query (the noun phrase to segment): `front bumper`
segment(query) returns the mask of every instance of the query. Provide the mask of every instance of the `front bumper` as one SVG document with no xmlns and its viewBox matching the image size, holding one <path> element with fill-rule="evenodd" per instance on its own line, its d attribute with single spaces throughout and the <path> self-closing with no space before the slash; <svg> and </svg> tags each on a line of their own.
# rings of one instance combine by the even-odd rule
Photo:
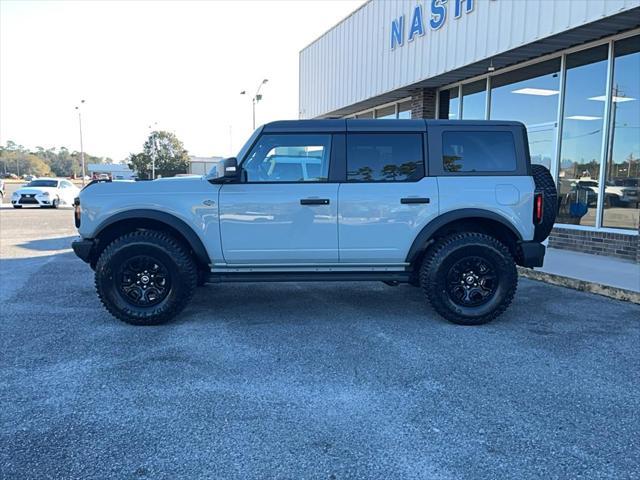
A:
<svg viewBox="0 0 640 480">
<path fill-rule="evenodd" d="M 49 196 L 35 195 L 22 195 L 18 197 L 12 197 L 11 201 L 12 205 L 23 205 L 46 206 L 51 206 L 54 197 Z"/>
<path fill-rule="evenodd" d="M 73 250 L 78 257 L 87 263 L 91 263 L 91 254 L 96 242 L 90 239 L 84 239 L 80 237 L 73 241 L 71 245 Z"/>
<path fill-rule="evenodd" d="M 543 265 L 546 248 L 544 245 L 538 242 L 530 241 L 520 242 L 520 260 L 519 265 L 526 267 L 542 267 Z"/>
</svg>

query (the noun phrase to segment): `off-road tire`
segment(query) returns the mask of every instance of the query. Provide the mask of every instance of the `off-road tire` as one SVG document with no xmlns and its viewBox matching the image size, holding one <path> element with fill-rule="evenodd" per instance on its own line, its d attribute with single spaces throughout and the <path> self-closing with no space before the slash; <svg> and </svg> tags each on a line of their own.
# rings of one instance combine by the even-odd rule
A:
<svg viewBox="0 0 640 480">
<path fill-rule="evenodd" d="M 115 317 L 127 323 L 135 325 L 156 325 L 168 322 L 186 307 L 194 292 L 198 277 L 196 264 L 191 254 L 175 238 L 164 232 L 149 230 L 130 232 L 117 238 L 103 250 L 96 265 L 95 274 L 95 285 L 99 298 L 107 310 Z M 147 256 L 159 261 L 166 269 L 169 275 L 169 291 L 159 303 L 149 306 L 141 306 L 131 302 L 121 291 L 121 279 L 117 278 L 122 263 L 137 255 Z"/>
<path fill-rule="evenodd" d="M 420 272 L 421 285 L 432 307 L 443 317 L 453 323 L 463 325 L 479 325 L 492 321 L 506 310 L 512 301 L 517 288 L 518 277 L 515 262 L 508 248 L 495 238 L 481 233 L 470 232 L 450 235 L 441 239 L 431 246 L 424 259 Z M 447 279 L 455 264 L 470 256 L 479 258 L 489 263 L 497 275 L 495 291 L 486 303 L 474 307 L 463 306 L 455 302 L 447 291 L 448 284 Z"/>
<path fill-rule="evenodd" d="M 548 169 L 542 165 L 532 164 L 531 169 L 535 185 L 535 191 L 543 193 L 543 215 L 542 222 L 535 226 L 534 240 L 538 242 L 544 241 L 549 235 L 555 223 L 558 205 L 558 199 L 556 186 L 552 176 Z"/>
</svg>

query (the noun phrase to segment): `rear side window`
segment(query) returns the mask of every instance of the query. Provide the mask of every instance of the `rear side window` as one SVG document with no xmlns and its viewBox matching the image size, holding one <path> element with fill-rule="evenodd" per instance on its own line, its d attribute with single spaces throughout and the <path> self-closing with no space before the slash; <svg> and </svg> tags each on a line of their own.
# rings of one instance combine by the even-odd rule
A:
<svg viewBox="0 0 640 480">
<path fill-rule="evenodd" d="M 444 131 L 442 135 L 442 156 L 443 168 L 445 172 L 460 173 L 487 172 L 514 172 L 517 167 L 515 143 L 513 135 L 510 131 Z"/>
<path fill-rule="evenodd" d="M 424 175 L 423 136 L 418 133 L 353 133 L 347 135 L 347 182 L 389 182 L 416 181 L 421 179 Z"/>
</svg>

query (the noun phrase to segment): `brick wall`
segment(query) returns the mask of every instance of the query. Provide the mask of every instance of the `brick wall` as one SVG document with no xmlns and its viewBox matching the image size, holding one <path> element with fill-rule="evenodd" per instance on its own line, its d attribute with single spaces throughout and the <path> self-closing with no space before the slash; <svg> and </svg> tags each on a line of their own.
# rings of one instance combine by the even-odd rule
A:
<svg viewBox="0 0 640 480">
<path fill-rule="evenodd" d="M 436 118 L 436 88 L 422 88 L 411 91 L 411 119 L 432 119 Z"/>
<path fill-rule="evenodd" d="M 564 249 L 599 255 L 611 256 L 640 263 L 639 241 L 640 237 L 637 235 L 631 235 L 619 233 L 612 233 L 597 231 L 590 231 L 569 229 L 555 226 L 549 238 L 549 247 Z"/>
</svg>

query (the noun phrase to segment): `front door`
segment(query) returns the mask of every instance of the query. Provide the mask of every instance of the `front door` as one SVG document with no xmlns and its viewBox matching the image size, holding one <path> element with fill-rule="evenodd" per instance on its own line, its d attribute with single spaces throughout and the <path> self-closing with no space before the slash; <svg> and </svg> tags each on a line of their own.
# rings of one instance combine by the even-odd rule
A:
<svg viewBox="0 0 640 480">
<path fill-rule="evenodd" d="M 331 134 L 266 134 L 261 136 L 241 166 L 241 182 L 222 185 L 219 195 L 220 226 L 223 254 L 227 264 L 270 265 L 338 263 L 337 199 L 338 183 L 328 183 L 328 176 L 331 142 Z"/>
</svg>

